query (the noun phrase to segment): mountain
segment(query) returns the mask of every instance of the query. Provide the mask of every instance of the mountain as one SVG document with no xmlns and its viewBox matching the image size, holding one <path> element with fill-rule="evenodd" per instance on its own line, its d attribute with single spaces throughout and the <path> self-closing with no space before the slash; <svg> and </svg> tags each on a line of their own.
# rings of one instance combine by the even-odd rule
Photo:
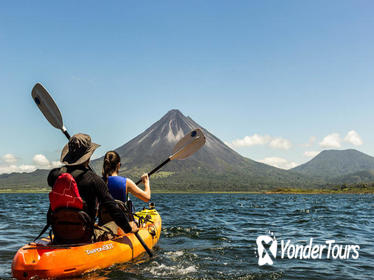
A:
<svg viewBox="0 0 374 280">
<path fill-rule="evenodd" d="M 20 173 L 0 174 L 0 190 L 9 189 L 15 190 L 28 189 L 37 189 L 43 187 L 47 187 L 47 177 L 50 170 L 43 170 L 39 169 L 35 171 L 30 173 L 22 172 L 24 173 Z"/>
<path fill-rule="evenodd" d="M 121 156 L 122 167 L 121 171 L 127 171 L 139 168 L 150 167 L 157 165 L 169 156 L 177 142 L 187 133 L 196 128 L 201 128 L 206 138 L 206 143 L 204 147 L 186 160 L 180 161 L 175 161 L 166 166 L 163 170 L 171 171 L 175 171 L 183 169 L 194 169 L 198 166 L 204 168 L 216 169 L 218 171 L 222 171 L 234 165 L 238 167 L 245 167 L 247 160 L 227 146 L 219 139 L 205 129 L 200 126 L 189 117 L 185 117 L 179 110 L 171 110 L 158 121 L 152 125 L 142 133 L 125 144 L 114 150 Z M 96 171 L 102 168 L 103 157 L 93 161 Z"/>
<path fill-rule="evenodd" d="M 354 184 L 369 183 L 373 183 L 374 181 L 374 170 L 362 170 L 364 171 L 360 171 L 352 173 L 351 173 L 337 177 L 331 179 L 330 181 L 335 184 Z"/>
<path fill-rule="evenodd" d="M 357 180 L 360 175 L 366 178 L 371 177 L 369 171 L 374 169 L 374 157 L 372 157 L 359 151 L 352 149 L 346 150 L 327 150 L 323 151 L 311 160 L 308 162 L 292 169 L 292 171 L 305 175 L 317 177 L 333 182 L 341 183 L 346 179 L 345 183 L 349 183 Z M 354 173 L 358 173 L 355 176 Z"/>
<path fill-rule="evenodd" d="M 239 190 L 259 190 L 281 186 L 304 185 L 313 180 L 309 177 L 277 168 L 245 158 L 230 148 L 214 135 L 191 119 L 185 116 L 178 110 L 171 110 L 159 120 L 139 135 L 115 150 L 121 156 L 122 166 L 119 174 L 136 179 L 144 172 L 149 171 L 169 156 L 175 144 L 187 133 L 196 128 L 201 128 L 206 137 L 206 143 L 204 147 L 186 160 L 170 162 L 158 175 L 151 177 L 157 188 L 183 191 L 190 190 L 220 191 Z M 92 162 L 96 172 L 101 172 L 103 157 Z"/>
</svg>

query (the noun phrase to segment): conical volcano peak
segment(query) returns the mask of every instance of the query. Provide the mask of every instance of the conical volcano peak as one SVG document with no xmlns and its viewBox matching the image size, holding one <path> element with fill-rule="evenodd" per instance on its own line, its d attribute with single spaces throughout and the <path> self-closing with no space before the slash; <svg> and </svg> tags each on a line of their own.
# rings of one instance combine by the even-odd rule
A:
<svg viewBox="0 0 374 280">
<path fill-rule="evenodd" d="M 176 142 L 182 138 L 188 132 L 196 127 L 188 123 L 188 119 L 177 109 L 171 110 L 165 115 L 161 118 L 158 128 L 161 137 L 163 136 L 167 142 L 172 143 Z"/>
<path fill-rule="evenodd" d="M 186 118 L 180 110 L 177 109 L 173 109 L 169 111 L 161 118 L 164 119 L 169 119 Z"/>
<path fill-rule="evenodd" d="M 204 147 L 187 161 L 186 165 L 192 168 L 194 161 L 197 167 L 205 166 L 210 168 L 223 170 L 224 166 L 229 166 L 232 164 L 244 165 L 246 160 L 228 147 L 221 141 L 202 127 L 189 117 L 187 117 L 177 109 L 174 109 L 169 111 L 159 120 L 150 126 L 150 127 L 127 143 L 116 149 L 119 155 L 126 160 L 125 166 L 127 170 L 134 169 L 150 164 L 157 164 L 160 158 L 167 158 L 173 150 L 176 143 L 192 130 L 198 128 L 202 129 L 206 137 L 206 142 Z M 175 163 L 171 166 L 181 166 L 185 163 Z M 102 161 L 102 157 L 98 161 Z"/>
<path fill-rule="evenodd" d="M 153 131 L 157 132 L 160 138 L 164 137 L 167 142 L 172 143 L 176 142 L 181 139 L 184 135 L 193 129 L 200 127 L 184 115 L 180 111 L 176 109 L 172 109 L 165 114 L 153 127 L 151 127 Z"/>
<path fill-rule="evenodd" d="M 180 110 L 176 109 L 172 109 L 168 111 L 166 115 L 171 114 L 179 114 L 183 115 Z"/>
</svg>

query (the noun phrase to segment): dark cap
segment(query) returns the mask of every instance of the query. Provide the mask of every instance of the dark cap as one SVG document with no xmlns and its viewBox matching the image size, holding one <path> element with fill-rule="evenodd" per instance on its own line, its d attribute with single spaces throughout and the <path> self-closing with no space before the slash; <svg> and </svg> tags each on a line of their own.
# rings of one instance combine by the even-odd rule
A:
<svg viewBox="0 0 374 280">
<path fill-rule="evenodd" d="M 70 166 L 79 165 L 87 161 L 91 157 L 93 153 L 100 145 L 93 143 L 90 136 L 86 134 L 79 133 L 72 136 L 69 141 L 64 147 L 62 151 L 60 161 L 64 164 Z"/>
</svg>

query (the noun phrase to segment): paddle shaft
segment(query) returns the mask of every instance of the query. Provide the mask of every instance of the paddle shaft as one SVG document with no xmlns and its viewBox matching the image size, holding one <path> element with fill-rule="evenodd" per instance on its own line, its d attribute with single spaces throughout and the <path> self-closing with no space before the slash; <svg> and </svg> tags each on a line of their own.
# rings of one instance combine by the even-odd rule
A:
<svg viewBox="0 0 374 280">
<path fill-rule="evenodd" d="M 135 235 L 138 240 L 141 244 L 145 250 L 151 258 L 153 257 L 153 253 L 151 251 L 145 243 L 138 233 L 139 232 L 135 232 Z M 127 200 L 128 205 L 127 205 L 130 210 L 129 215 L 129 222 L 133 222 L 134 220 L 134 216 L 132 212 L 133 206 L 132 207 L 132 202 L 128 197 L 128 202 Z M 140 224 L 139 225 L 140 227 Z"/>
<path fill-rule="evenodd" d="M 150 257 L 154 256 L 153 255 L 153 253 L 151 251 L 144 242 L 139 235 L 137 231 L 135 234 L 135 235 L 139 241 Z M 165 165 L 171 160 L 170 157 L 167 159 L 148 173 L 148 176 L 150 176 L 158 170 Z M 136 186 L 137 185 L 142 182 L 141 178 L 140 180 L 136 182 Z"/>
<path fill-rule="evenodd" d="M 65 130 L 61 129 L 61 130 L 67 138 L 69 141 L 71 137 L 70 135 L 67 131 L 65 128 Z"/>
<path fill-rule="evenodd" d="M 170 157 L 167 159 L 159 165 L 153 169 L 153 170 L 148 173 L 148 176 L 150 176 L 157 171 L 162 167 L 165 165 L 171 160 Z M 141 183 L 142 181 L 141 179 L 137 181 L 136 184 L 137 185 Z"/>
<path fill-rule="evenodd" d="M 151 251 L 145 243 L 138 233 L 137 231 L 135 234 L 135 235 L 139 241 L 150 257 L 153 257 L 153 253 Z"/>
</svg>

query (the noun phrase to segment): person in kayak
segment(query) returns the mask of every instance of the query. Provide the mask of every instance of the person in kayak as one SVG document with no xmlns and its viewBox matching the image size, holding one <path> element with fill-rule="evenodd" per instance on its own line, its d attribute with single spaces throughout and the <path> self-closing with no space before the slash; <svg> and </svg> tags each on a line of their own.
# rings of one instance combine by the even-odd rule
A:
<svg viewBox="0 0 374 280">
<path fill-rule="evenodd" d="M 123 211 L 128 216 L 129 220 L 133 220 L 132 209 L 132 202 L 128 200 L 128 193 L 132 194 L 145 202 L 149 201 L 151 197 L 151 194 L 149 177 L 147 174 L 143 174 L 142 181 L 145 187 L 144 191 L 137 186 L 131 179 L 123 177 L 118 175 L 121 164 L 120 156 L 114 151 L 110 151 L 105 154 L 104 158 L 102 174 L 103 176 L 103 180 L 107 183 L 109 191 L 119 206 Z M 110 210 L 103 205 L 99 210 L 99 225 L 104 224 L 110 224 L 115 231 L 115 227 L 111 224 L 113 220 L 110 214 Z"/>
<path fill-rule="evenodd" d="M 62 168 L 56 168 L 51 170 L 48 176 L 48 184 L 53 187 L 58 177 L 60 176 L 62 172 L 71 173 L 77 170 L 81 171 L 80 175 L 75 178 L 80 195 L 84 202 L 85 206 L 84 210 L 91 219 L 92 225 L 96 218 L 97 210 L 97 202 L 100 205 L 105 205 L 116 224 L 125 232 L 137 232 L 138 228 L 134 222 L 129 222 L 128 218 L 118 206 L 112 196 L 111 196 L 105 183 L 101 178 L 90 169 L 89 162 L 91 157 L 94 152 L 100 145 L 91 142 L 91 137 L 86 134 L 79 133 L 71 137 L 68 143 L 63 148 L 60 161 L 65 165 L 64 171 L 61 171 Z M 95 230 L 94 235 L 97 239 L 102 232 L 101 230 Z"/>
<path fill-rule="evenodd" d="M 110 151 L 105 154 L 102 173 L 104 181 L 107 183 L 109 191 L 113 198 L 119 200 L 123 202 L 127 202 L 128 193 L 132 194 L 145 202 L 149 202 L 151 196 L 150 183 L 149 179 L 148 174 L 143 174 L 141 178 L 145 188 L 144 190 L 140 189 L 131 179 L 123 177 L 118 175 L 121 165 L 121 161 L 120 157 L 116 151 Z"/>
</svg>

